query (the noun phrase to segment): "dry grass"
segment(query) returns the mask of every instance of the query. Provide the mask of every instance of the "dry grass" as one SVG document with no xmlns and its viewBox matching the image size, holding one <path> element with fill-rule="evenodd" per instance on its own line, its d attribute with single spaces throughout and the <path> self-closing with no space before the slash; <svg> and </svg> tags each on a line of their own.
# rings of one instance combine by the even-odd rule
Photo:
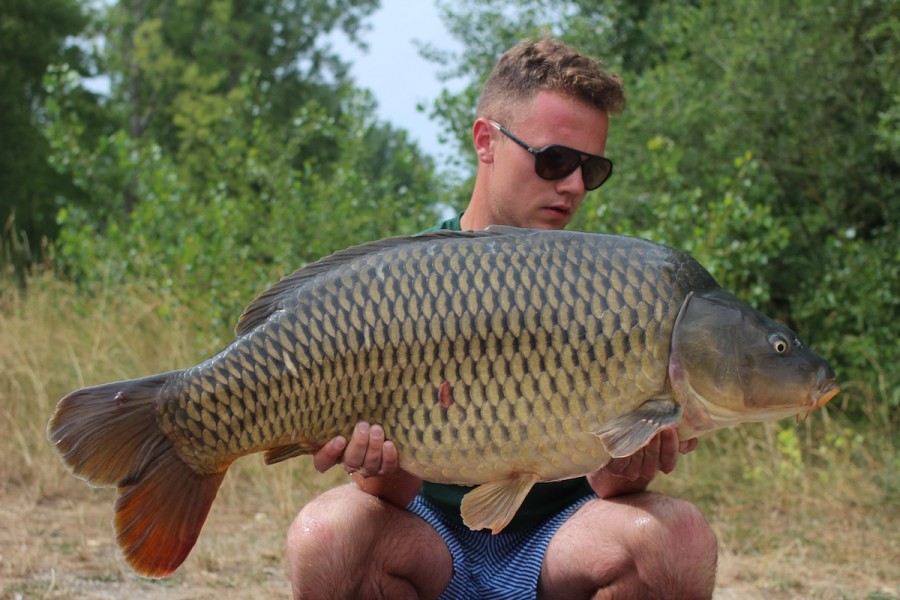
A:
<svg viewBox="0 0 900 600">
<path fill-rule="evenodd" d="M 132 574 L 118 553 L 110 527 L 114 491 L 90 488 L 66 473 L 45 436 L 46 423 L 59 397 L 80 386 L 194 365 L 218 348 L 229 332 L 206 333 L 201 314 L 191 314 L 153 290 L 134 288 L 88 300 L 47 276 L 33 281 L 24 298 L 5 284 L 0 289 L 0 510 L 0 598 L 158 598 L 286 597 L 288 588 L 283 553 L 283 536 L 297 509 L 311 497 L 342 479 L 340 472 L 323 476 L 315 473 L 306 459 L 264 468 L 257 456 L 239 461 L 227 478 L 199 541 L 185 565 L 168 581 L 147 581 Z M 893 432 L 875 394 L 850 394 L 844 401 L 869 402 L 872 419 L 864 429 L 852 428 L 835 416 L 840 406 L 818 413 L 801 427 L 747 426 L 710 436 L 694 454 L 685 457 L 674 475 L 660 479 L 655 489 L 690 499 L 701 507 L 716 531 L 720 542 L 719 598 L 896 598 L 900 592 L 900 490 L 897 434 Z"/>
<path fill-rule="evenodd" d="M 661 479 L 655 489 L 691 500 L 699 506 L 718 535 L 720 555 L 718 584 L 724 598 L 896 598 L 900 590 L 900 537 L 896 533 L 900 524 L 896 454 L 889 443 L 870 443 L 863 436 L 882 434 L 875 427 L 846 443 L 836 443 L 822 430 L 839 429 L 821 413 L 796 430 L 792 425 L 747 425 L 709 435 L 695 453 L 683 458 L 675 475 Z M 834 445 L 818 445 L 813 440 L 793 444 L 805 435 L 830 440 Z M 873 454 L 873 450 L 884 450 L 885 456 Z"/>
</svg>

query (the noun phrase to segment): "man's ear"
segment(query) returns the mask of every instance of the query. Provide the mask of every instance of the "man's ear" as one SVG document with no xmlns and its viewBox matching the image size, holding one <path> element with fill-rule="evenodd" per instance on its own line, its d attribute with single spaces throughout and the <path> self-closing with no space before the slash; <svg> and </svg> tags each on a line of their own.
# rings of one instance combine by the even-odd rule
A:
<svg viewBox="0 0 900 600">
<path fill-rule="evenodd" d="M 494 138 L 493 133 L 495 129 L 487 119 L 480 117 L 475 120 L 472 129 L 473 144 L 480 163 L 493 163 L 493 142 Z"/>
</svg>

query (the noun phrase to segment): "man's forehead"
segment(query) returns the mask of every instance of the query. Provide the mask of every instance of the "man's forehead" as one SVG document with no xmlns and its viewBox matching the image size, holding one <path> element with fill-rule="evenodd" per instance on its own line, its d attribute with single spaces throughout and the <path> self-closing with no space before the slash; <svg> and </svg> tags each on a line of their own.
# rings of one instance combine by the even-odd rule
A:
<svg viewBox="0 0 900 600">
<path fill-rule="evenodd" d="M 528 136 L 527 142 L 536 147 L 552 144 L 566 145 L 591 154 L 602 154 L 605 146 L 609 120 L 608 114 L 578 99 L 560 94 L 545 91 L 540 92 L 525 105 L 511 124 L 500 123 L 521 137 Z"/>
</svg>

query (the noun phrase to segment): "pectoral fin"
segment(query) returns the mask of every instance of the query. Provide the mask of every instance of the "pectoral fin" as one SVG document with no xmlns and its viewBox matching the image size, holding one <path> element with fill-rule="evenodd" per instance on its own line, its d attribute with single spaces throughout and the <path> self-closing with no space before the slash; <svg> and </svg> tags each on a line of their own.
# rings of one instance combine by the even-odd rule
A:
<svg viewBox="0 0 900 600">
<path fill-rule="evenodd" d="M 508 525 L 534 484 L 540 480 L 536 474 L 523 474 L 502 480 L 482 484 L 466 494 L 462 499 L 461 512 L 464 524 L 473 530 L 490 529 L 493 534 L 497 534 Z"/>
<path fill-rule="evenodd" d="M 623 458 L 633 454 L 645 446 L 655 434 L 665 429 L 677 426 L 681 419 L 682 409 L 680 405 L 671 400 L 649 400 L 633 411 L 619 416 L 606 423 L 594 432 L 602 441 L 607 452 L 614 458 Z"/>
</svg>

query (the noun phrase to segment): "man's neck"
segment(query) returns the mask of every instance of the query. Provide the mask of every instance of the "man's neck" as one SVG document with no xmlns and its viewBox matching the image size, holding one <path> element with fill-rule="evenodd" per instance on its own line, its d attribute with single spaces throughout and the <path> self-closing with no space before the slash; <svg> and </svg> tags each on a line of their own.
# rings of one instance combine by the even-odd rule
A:
<svg viewBox="0 0 900 600">
<path fill-rule="evenodd" d="M 462 230 L 481 230 L 493 224 L 498 224 L 490 215 L 483 203 L 479 202 L 474 194 L 460 219 L 460 226 Z"/>
<path fill-rule="evenodd" d="M 471 222 L 473 219 L 470 215 L 469 209 L 465 209 L 467 210 L 461 215 L 460 220 L 460 230 L 467 231 L 475 229 L 471 224 Z"/>
</svg>

